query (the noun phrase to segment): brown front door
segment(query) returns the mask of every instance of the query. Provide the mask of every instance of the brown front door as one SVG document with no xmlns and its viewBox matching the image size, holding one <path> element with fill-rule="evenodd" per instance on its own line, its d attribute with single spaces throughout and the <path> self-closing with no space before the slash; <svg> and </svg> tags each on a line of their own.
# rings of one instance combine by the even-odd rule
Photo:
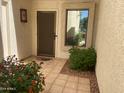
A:
<svg viewBox="0 0 124 93">
<path fill-rule="evenodd" d="M 56 12 L 54 11 L 55 12 L 51 11 L 53 12 L 49 11 L 51 12 L 45 11 L 47 12 L 43 11 L 38 11 L 37 14 L 37 45 L 38 43 L 37 48 L 37 55 L 40 56 L 53 56 L 54 58 L 55 54 L 55 36 L 56 20 Z"/>
</svg>

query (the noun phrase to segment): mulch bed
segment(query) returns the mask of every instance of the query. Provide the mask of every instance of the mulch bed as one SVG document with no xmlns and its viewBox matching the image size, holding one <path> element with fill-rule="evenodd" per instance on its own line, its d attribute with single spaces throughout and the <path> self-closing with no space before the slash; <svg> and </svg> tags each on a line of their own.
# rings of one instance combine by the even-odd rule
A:
<svg viewBox="0 0 124 93">
<path fill-rule="evenodd" d="M 90 87 L 91 93 L 100 93 L 99 90 L 99 89 L 96 76 L 95 73 L 96 72 L 86 71 L 79 71 L 73 70 L 69 68 L 69 62 L 67 61 L 63 67 L 60 73 L 64 74 L 73 75 L 74 75 L 85 78 L 89 78 L 90 82 Z"/>
</svg>

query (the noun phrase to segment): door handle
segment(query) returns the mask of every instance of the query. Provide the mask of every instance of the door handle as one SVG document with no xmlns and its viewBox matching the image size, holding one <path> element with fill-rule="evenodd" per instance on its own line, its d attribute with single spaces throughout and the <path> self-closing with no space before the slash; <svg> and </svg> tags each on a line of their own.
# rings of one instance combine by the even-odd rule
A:
<svg viewBox="0 0 124 93">
<path fill-rule="evenodd" d="M 56 38 L 57 37 L 59 36 L 57 35 L 54 33 L 53 34 L 54 41 Z"/>
<path fill-rule="evenodd" d="M 57 33 L 52 33 L 52 34 L 54 38 L 58 36 L 58 35 L 55 34 Z"/>
<path fill-rule="evenodd" d="M 54 38 L 58 37 L 58 35 L 54 34 L 54 36 L 53 34 Z"/>
</svg>

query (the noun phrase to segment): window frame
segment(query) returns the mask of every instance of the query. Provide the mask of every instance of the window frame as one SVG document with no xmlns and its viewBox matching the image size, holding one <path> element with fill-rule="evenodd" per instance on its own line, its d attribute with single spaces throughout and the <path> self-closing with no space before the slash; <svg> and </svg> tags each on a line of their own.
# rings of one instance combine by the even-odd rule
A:
<svg viewBox="0 0 124 93">
<path fill-rule="evenodd" d="M 74 8 L 76 9 L 66 9 L 66 18 L 65 29 L 65 33 L 64 37 L 65 35 L 64 39 L 65 37 L 64 42 L 64 46 L 67 47 L 65 46 L 69 47 L 67 46 L 73 46 L 71 45 L 66 44 L 67 36 L 67 30 L 68 18 L 68 11 L 80 11 L 83 10 L 81 11 L 86 10 L 88 11 L 88 21 L 86 34 L 85 41 L 85 45 L 80 47 L 86 47 L 87 43 L 87 34 L 89 22 L 89 16 L 90 12 L 89 8 L 81 8 L 83 9 L 79 8 L 80 9 Z"/>
</svg>

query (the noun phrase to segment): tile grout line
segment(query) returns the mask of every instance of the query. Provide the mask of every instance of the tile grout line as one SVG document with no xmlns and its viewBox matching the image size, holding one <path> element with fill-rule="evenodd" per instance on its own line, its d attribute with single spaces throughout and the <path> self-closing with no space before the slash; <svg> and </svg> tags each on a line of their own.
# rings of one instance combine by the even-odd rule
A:
<svg viewBox="0 0 124 93">
<path fill-rule="evenodd" d="M 49 93 L 50 89 L 52 88 L 53 84 L 58 76 L 57 74 L 57 76 L 53 82 L 51 84 L 50 88 L 49 88 L 47 93 Z M 52 69 L 48 74 L 48 76 L 50 72 L 51 73 L 53 71 L 54 67 Z"/>
<path fill-rule="evenodd" d="M 49 93 L 49 92 L 54 84 L 54 83 L 56 80 L 58 76 L 57 74 L 57 76 L 53 82 L 51 84 L 50 88 L 49 88 L 47 93 Z"/>
<path fill-rule="evenodd" d="M 60 74 L 60 73 L 60 72 L 56 74 L 58 74 L 55 79 L 52 83 L 50 87 L 51 88 L 49 88 L 47 93 L 49 93 L 49 92 L 57 78 Z M 54 68 L 53 66 L 53 70 L 52 69 L 49 73 L 53 71 L 54 70 Z M 56 63 L 56 65 L 57 65 L 57 64 Z"/>
<path fill-rule="evenodd" d="M 62 92 L 63 93 L 66 85 L 68 81 L 69 77 L 70 76 L 68 76 L 64 86 Z"/>
<path fill-rule="evenodd" d="M 77 86 L 76 93 L 78 93 L 78 89 L 79 81 L 79 76 L 78 74 L 78 79 Z"/>
</svg>

